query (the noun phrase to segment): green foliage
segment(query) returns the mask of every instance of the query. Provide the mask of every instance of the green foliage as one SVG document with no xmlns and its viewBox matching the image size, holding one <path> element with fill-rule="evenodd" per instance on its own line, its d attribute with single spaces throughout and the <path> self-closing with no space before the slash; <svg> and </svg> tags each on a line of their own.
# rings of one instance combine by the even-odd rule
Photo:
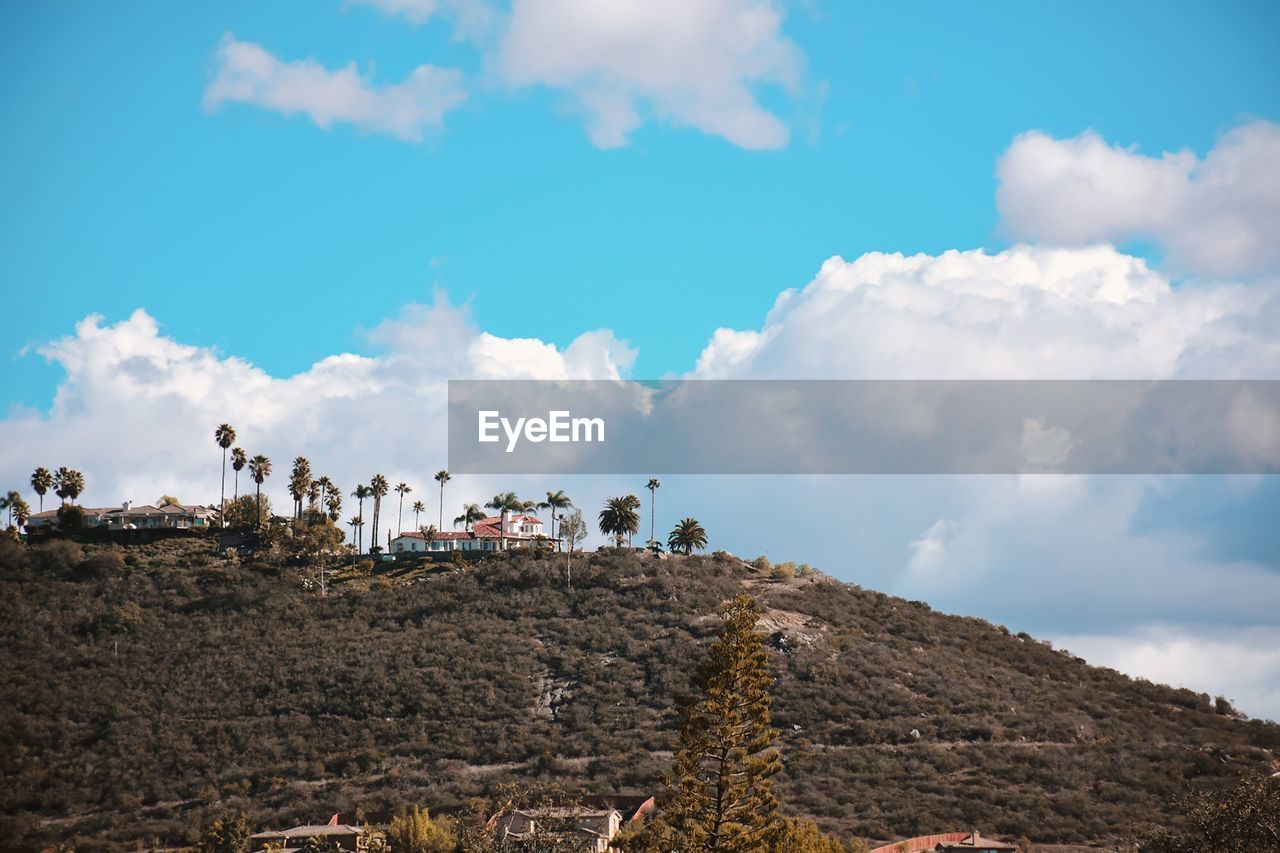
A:
<svg viewBox="0 0 1280 853">
<path fill-rule="evenodd" d="M 433 820 L 429 815 L 427 810 L 414 806 L 412 811 L 404 813 L 393 819 L 387 831 L 387 840 L 393 853 L 453 853 L 457 845 L 457 840 L 450 822 L 445 820 Z"/>
<path fill-rule="evenodd" d="M 858 851 L 850 851 L 837 839 L 823 833 L 813 821 L 801 818 L 786 818 L 782 827 L 768 847 L 769 853 L 858 853 Z M 863 844 L 862 851 L 867 849 Z"/>
<path fill-rule="evenodd" d="M 271 503 L 269 497 L 264 495 L 259 499 L 252 494 L 244 494 L 228 502 L 226 516 L 228 526 L 243 529 L 253 529 L 266 524 L 272 515 Z"/>
<path fill-rule="evenodd" d="M 672 552 L 682 552 L 686 555 L 690 555 L 695 550 L 704 550 L 707 546 L 707 537 L 706 532 L 700 523 L 694 518 L 686 518 L 679 521 L 668 536 L 668 546 Z"/>
<path fill-rule="evenodd" d="M 750 564 L 757 571 L 761 573 L 767 574 L 771 572 L 772 565 L 771 562 L 767 556 L 761 555 L 752 560 Z"/>
<path fill-rule="evenodd" d="M 786 581 L 794 579 L 797 574 L 797 569 L 795 564 L 791 562 L 781 562 L 773 565 L 770 572 L 770 576 L 775 580 Z"/>
<path fill-rule="evenodd" d="M 82 531 L 86 526 L 86 517 L 82 508 L 73 504 L 68 504 L 60 507 L 57 512 L 58 526 L 59 530 L 68 533 L 76 533 Z"/>
<path fill-rule="evenodd" d="M 624 539 L 636 533 L 639 528 L 639 517 L 637 511 L 639 504 L 638 499 L 632 495 L 609 498 L 598 516 L 598 525 L 602 535 L 614 537 L 616 547 L 621 547 Z"/>
<path fill-rule="evenodd" d="M 193 849 L 195 853 L 246 853 L 250 848 L 250 833 L 245 813 L 236 813 L 218 818 L 205 827 Z"/>
<path fill-rule="evenodd" d="M 759 850 L 785 829 L 772 788 L 772 778 L 781 768 L 780 757 L 773 745 L 778 733 L 770 726 L 770 688 L 773 682 L 768 670 L 768 655 L 761 635 L 754 630 L 762 610 L 755 599 L 743 593 L 728 601 L 721 610 L 722 628 L 695 672 L 692 695 L 681 698 L 681 724 L 678 747 L 659 818 L 650 826 L 661 847 L 729 853 Z"/>
</svg>

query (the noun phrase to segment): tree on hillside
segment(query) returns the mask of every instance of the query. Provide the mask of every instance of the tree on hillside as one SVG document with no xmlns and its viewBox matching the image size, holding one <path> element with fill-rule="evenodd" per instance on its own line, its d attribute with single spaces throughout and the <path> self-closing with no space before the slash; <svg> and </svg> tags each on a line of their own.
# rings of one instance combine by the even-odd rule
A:
<svg viewBox="0 0 1280 853">
<path fill-rule="evenodd" d="M 399 535 L 403 530 L 403 508 L 404 494 L 412 492 L 412 488 L 405 482 L 401 482 L 395 487 L 395 491 L 399 494 L 398 516 L 397 520 L 396 535 Z"/>
<path fill-rule="evenodd" d="M 240 529 L 256 529 L 267 524 L 271 518 L 272 510 L 271 502 L 268 496 L 256 497 L 250 493 L 233 499 L 228 503 L 225 517 L 228 526 Z"/>
<path fill-rule="evenodd" d="M 357 498 L 358 502 L 358 516 L 360 520 L 359 528 L 363 527 L 364 523 L 363 516 L 363 501 L 372 495 L 370 487 L 359 483 L 350 496 Z M 359 537 L 352 540 L 356 547 L 356 553 L 362 553 L 363 549 L 362 529 L 361 529 Z"/>
<path fill-rule="evenodd" d="M 195 853 L 246 853 L 250 848 L 250 832 L 245 813 L 237 813 L 217 819 L 204 828 L 194 848 Z"/>
<path fill-rule="evenodd" d="M 566 510 L 572 506 L 572 501 L 562 489 L 554 492 L 548 490 L 546 500 L 538 504 L 538 509 L 546 509 L 550 511 L 551 519 L 551 526 L 550 530 L 552 539 L 556 539 L 556 524 L 559 511 Z M 557 550 L 560 545 L 557 541 Z"/>
<path fill-rule="evenodd" d="M 449 822 L 442 820 L 432 820 L 427 810 L 415 806 L 411 812 L 404 813 L 394 818 L 387 830 L 387 839 L 392 853 L 453 853 L 457 845 L 457 840 Z"/>
<path fill-rule="evenodd" d="M 30 517 L 30 507 L 18 491 L 9 491 L 0 501 L 0 509 L 7 512 L 9 526 L 19 529 L 25 525 Z"/>
<path fill-rule="evenodd" d="M 300 521 L 302 517 L 303 501 L 309 491 L 312 482 L 310 461 L 300 455 L 294 459 L 288 485 L 288 490 L 294 502 L 293 517 L 296 521 Z"/>
<path fill-rule="evenodd" d="M 334 484 L 330 481 L 328 485 L 328 492 L 324 500 L 325 506 L 328 512 L 328 518 L 336 524 L 339 520 L 342 506 L 342 497 L 341 490 Z"/>
<path fill-rule="evenodd" d="M 43 467 L 37 467 L 31 476 L 30 483 L 33 489 L 37 493 L 39 500 L 39 511 L 43 513 L 43 498 L 48 491 L 53 487 L 53 474 L 47 469 Z"/>
<path fill-rule="evenodd" d="M 249 462 L 250 477 L 256 483 L 256 492 L 255 499 L 258 505 L 257 518 L 258 524 L 260 527 L 262 522 L 261 503 L 261 486 L 265 479 L 271 474 L 272 464 L 268 457 L 258 453 Z"/>
<path fill-rule="evenodd" d="M 425 511 L 425 506 L 421 500 L 415 501 L 411 507 L 411 510 L 414 514 L 414 526 L 416 530 L 420 525 L 419 518 L 421 513 Z"/>
<path fill-rule="evenodd" d="M 333 493 L 338 490 L 331 478 L 326 475 L 322 475 L 316 479 L 316 484 L 320 491 L 318 498 L 318 504 L 322 507 L 327 506 L 327 501 L 328 495 Z"/>
<path fill-rule="evenodd" d="M 1186 816 L 1186 828 L 1180 832 L 1162 831 L 1140 844 L 1138 849 L 1144 853 L 1200 853 L 1211 850 L 1215 853 L 1251 853 L 1263 850 L 1280 850 L 1280 780 L 1254 775 L 1226 788 L 1193 791 L 1180 798 L 1177 805 Z"/>
<path fill-rule="evenodd" d="M 656 500 L 656 490 L 662 486 L 660 482 L 656 477 L 652 477 L 647 481 L 646 488 L 651 492 L 651 530 L 648 544 L 651 548 L 658 544 L 655 538 Z"/>
<path fill-rule="evenodd" d="M 679 522 L 670 533 L 668 539 L 668 547 L 674 552 L 682 552 L 686 555 L 690 555 L 694 549 L 703 550 L 707 545 L 707 536 L 704 529 L 697 520 L 691 517 L 687 517 Z"/>
<path fill-rule="evenodd" d="M 54 483 L 55 494 L 61 499 L 63 506 L 69 498 L 73 504 L 83 491 L 85 483 L 83 474 L 76 470 L 63 466 L 58 469 L 54 476 Z"/>
<path fill-rule="evenodd" d="M 598 517 L 598 524 L 601 534 L 614 537 L 616 547 L 621 548 L 624 539 L 635 533 L 639 526 L 639 518 L 636 511 L 639 505 L 638 499 L 631 495 L 609 498 Z"/>
<path fill-rule="evenodd" d="M 156 500 L 155 507 L 162 508 L 166 506 L 181 506 L 180 500 L 175 496 L 167 494 L 163 494 Z"/>
<path fill-rule="evenodd" d="M 225 515 L 226 510 L 225 491 L 225 473 L 228 449 L 233 445 L 236 437 L 235 429 L 229 424 L 223 423 L 215 429 L 215 441 L 222 451 L 221 481 L 220 490 L 220 503 L 219 507 L 220 517 Z M 225 520 L 222 524 L 225 528 Z"/>
<path fill-rule="evenodd" d="M 418 532 L 421 533 L 425 541 L 425 548 L 430 551 L 430 546 L 432 541 L 437 538 L 439 531 L 435 525 L 428 524 L 419 528 Z"/>
<path fill-rule="evenodd" d="M 682 721 L 673 770 L 667 778 L 661 813 L 642 833 L 640 848 L 731 853 L 771 849 L 785 828 L 772 787 L 772 777 L 782 768 L 774 743 L 777 733 L 770 724 L 770 690 L 772 683 L 763 636 L 754 630 L 761 613 L 760 604 L 744 593 L 723 604 L 721 611 L 722 627 L 694 674 L 692 694 L 679 700 Z"/>
<path fill-rule="evenodd" d="M 370 495 L 373 499 L 372 522 L 372 527 L 370 543 L 370 550 L 377 546 L 380 534 L 380 521 L 381 499 L 388 494 L 389 484 L 385 476 L 376 473 L 371 479 L 369 489 Z"/>
<path fill-rule="evenodd" d="M 439 501 L 439 510 L 438 527 L 443 527 L 443 514 L 444 494 L 445 484 L 451 480 L 451 474 L 446 470 L 440 470 L 434 475 L 434 479 L 439 483 L 440 490 Z"/>
<path fill-rule="evenodd" d="M 231 457 L 234 474 L 234 485 L 233 498 L 238 498 L 238 478 L 239 472 L 248 464 L 248 457 L 243 448 L 235 447 L 231 451 Z"/>
<path fill-rule="evenodd" d="M 579 509 L 575 508 L 571 512 L 566 514 L 562 519 L 560 525 L 560 533 L 566 547 L 566 580 L 567 588 L 571 590 L 571 565 L 572 557 L 575 547 L 583 541 L 587 534 L 587 525 Z"/>
<path fill-rule="evenodd" d="M 352 554 L 352 565 L 355 566 L 355 558 L 361 551 L 363 519 L 361 515 L 352 515 L 347 524 L 352 528 L 353 549 Z M 360 489 L 367 488 L 360 485 Z"/>
<path fill-rule="evenodd" d="M 481 507 L 474 503 L 464 504 L 463 513 L 454 519 L 453 523 L 455 527 L 462 523 L 465 530 L 470 531 L 475 523 L 482 520 L 486 517 Z"/>
</svg>

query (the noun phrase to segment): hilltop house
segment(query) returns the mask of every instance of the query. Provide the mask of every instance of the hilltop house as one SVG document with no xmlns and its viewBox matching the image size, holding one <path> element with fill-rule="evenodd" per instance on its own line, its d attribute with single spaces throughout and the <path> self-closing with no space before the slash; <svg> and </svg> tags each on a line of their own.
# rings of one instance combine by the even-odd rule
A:
<svg viewBox="0 0 1280 853">
<path fill-rule="evenodd" d="M 548 541 L 541 520 L 534 516 L 505 511 L 499 516 L 486 518 L 476 522 L 469 531 L 438 531 L 429 543 L 421 532 L 403 532 L 391 541 L 391 553 L 470 551 L 496 551 L 530 546 L 539 541 Z"/>
<path fill-rule="evenodd" d="M 503 809 L 490 819 L 489 824 L 499 841 L 517 847 L 534 846 L 551 840 L 561 849 L 591 853 L 606 853 L 614 850 L 610 843 L 625 824 L 641 820 L 656 808 L 653 796 L 591 795 L 572 801 L 556 801 L 532 807 Z"/>
<path fill-rule="evenodd" d="M 210 506 L 169 504 L 161 507 L 147 505 L 135 506 L 129 501 L 125 501 L 118 507 L 95 508 L 89 507 L 79 507 L 85 516 L 85 526 L 116 530 L 151 529 L 204 529 L 210 527 L 217 519 L 217 508 Z M 48 526 L 54 526 L 58 523 L 57 508 L 33 514 L 26 524 L 28 531 Z"/>
</svg>

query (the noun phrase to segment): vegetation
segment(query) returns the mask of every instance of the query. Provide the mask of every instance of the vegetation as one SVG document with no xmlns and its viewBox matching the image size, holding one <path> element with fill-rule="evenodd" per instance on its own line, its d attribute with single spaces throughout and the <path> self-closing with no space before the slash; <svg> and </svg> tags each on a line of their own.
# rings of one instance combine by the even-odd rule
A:
<svg viewBox="0 0 1280 853">
<path fill-rule="evenodd" d="M 640 504 L 633 494 L 628 496 L 609 498 L 598 516 L 598 525 L 602 535 L 614 537 L 616 547 L 622 548 L 623 541 L 639 530 L 639 518 L 636 510 Z"/>
<path fill-rule="evenodd" d="M 401 814 L 393 819 L 387 831 L 387 840 L 393 853 L 454 853 L 458 840 L 450 822 L 445 820 L 433 820 L 427 810 L 414 805 L 412 811 Z"/>
<path fill-rule="evenodd" d="M 222 451 L 220 495 L 219 511 L 225 527 L 226 500 L 225 495 L 225 473 L 228 449 L 235 443 L 236 433 L 234 429 L 230 424 L 224 423 L 215 428 L 215 442 Z"/>
<path fill-rule="evenodd" d="M 394 564 L 335 571 L 322 598 L 314 561 L 270 549 L 248 562 L 227 561 L 200 538 L 126 547 L 56 541 L 29 547 L 0 538 L 0 639 L 6 651 L 5 699 L 0 712 L 0 848 L 28 848 L 69 841 L 79 848 L 192 845 L 201 827 L 228 813 L 244 811 L 255 828 L 290 826 L 345 812 L 431 805 L 432 815 L 498 794 L 504 784 L 551 780 L 592 793 L 656 793 L 680 740 L 674 697 L 692 692 L 689 662 L 703 659 L 720 623 L 714 616 L 724 601 L 747 589 L 760 601 L 772 688 L 771 719 L 783 765 L 772 784 L 788 817 L 804 817 L 846 844 L 977 826 L 989 834 L 1067 844 L 1117 844 L 1152 830 L 1187 831 L 1189 818 L 1169 800 L 1185 788 L 1212 792 L 1251 772 L 1269 774 L 1280 745 L 1280 726 L 1216 713 L 1211 697 L 1123 677 L 981 620 L 946 616 L 914 603 L 807 575 L 780 582 L 729 555 L 678 557 L 612 550 L 573 558 L 572 590 L 565 587 L 558 556 L 510 552 L 471 566 Z"/>
<path fill-rule="evenodd" d="M 655 537 L 656 507 L 656 490 L 662 486 L 657 478 L 650 478 L 645 486 L 650 492 L 651 496 L 650 505 L 651 522 L 650 529 L 650 536 L 647 544 L 650 548 L 654 548 L 659 545 Z"/>
<path fill-rule="evenodd" d="M 265 455 L 257 454 L 249 462 L 250 476 L 256 486 L 257 517 L 260 519 L 259 524 L 261 527 L 263 515 L 262 508 L 261 487 L 264 481 L 272 473 L 272 463 Z"/>
<path fill-rule="evenodd" d="M 779 836 L 783 827 L 777 799 L 772 790 L 772 779 L 782 768 L 779 754 L 774 745 L 778 732 L 770 726 L 770 689 L 773 680 L 768 669 L 768 654 L 761 635 L 754 630 L 762 611 L 754 598 L 743 593 L 727 602 L 719 614 L 724 625 L 693 676 L 694 695 L 681 698 L 681 724 L 673 771 L 666 781 L 661 813 L 634 848 L 653 852 L 667 850 L 745 853 L 762 849 Z"/>
<path fill-rule="evenodd" d="M 43 500 L 45 495 L 54 485 L 54 481 L 53 474 L 47 469 L 43 467 L 37 467 L 31 476 L 30 480 L 30 484 L 33 490 L 37 493 L 39 501 L 39 512 L 43 512 Z"/>
<path fill-rule="evenodd" d="M 1208 850 L 1217 853 L 1253 853 L 1264 850 L 1280 850 L 1280 780 L 1255 775 L 1235 785 L 1217 789 L 1192 791 L 1179 797 L 1174 804 L 1186 815 L 1185 828 L 1179 831 L 1164 830 L 1153 834 L 1140 847 L 1141 853 L 1201 853 Z"/>
<path fill-rule="evenodd" d="M 451 478 L 450 473 L 446 470 L 440 470 L 434 475 L 434 479 L 438 482 L 440 487 L 438 528 L 443 528 L 443 518 L 444 492 L 445 486 Z"/>
<path fill-rule="evenodd" d="M 707 536 L 705 530 L 696 519 L 690 517 L 682 520 L 675 526 L 669 535 L 668 546 L 672 551 L 689 555 L 695 550 L 704 550 L 707 546 Z"/>
</svg>

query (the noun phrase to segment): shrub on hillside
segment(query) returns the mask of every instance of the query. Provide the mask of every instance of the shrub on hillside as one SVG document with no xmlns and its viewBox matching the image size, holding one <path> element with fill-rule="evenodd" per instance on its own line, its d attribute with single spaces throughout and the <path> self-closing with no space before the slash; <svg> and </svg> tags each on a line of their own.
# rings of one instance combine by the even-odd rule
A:
<svg viewBox="0 0 1280 853">
<path fill-rule="evenodd" d="M 66 574 L 81 564 L 85 559 L 83 549 L 77 544 L 63 540 L 56 540 L 29 548 L 27 554 L 27 564 L 33 572 L 44 575 L 57 575 Z"/>
</svg>

